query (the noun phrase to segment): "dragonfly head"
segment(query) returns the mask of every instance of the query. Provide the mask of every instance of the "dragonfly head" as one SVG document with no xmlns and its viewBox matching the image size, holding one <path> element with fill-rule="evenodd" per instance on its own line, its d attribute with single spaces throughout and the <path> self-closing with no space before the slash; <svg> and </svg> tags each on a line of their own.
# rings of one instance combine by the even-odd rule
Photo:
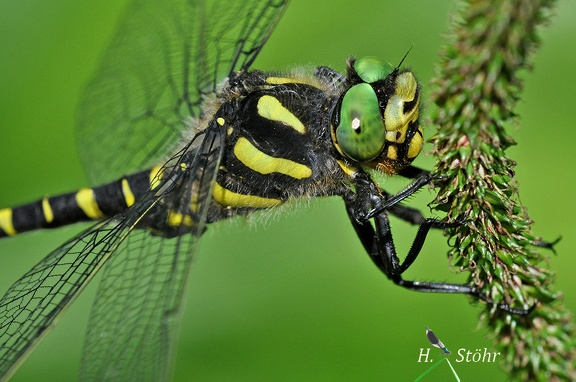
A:
<svg viewBox="0 0 576 382">
<path fill-rule="evenodd" d="M 405 69 L 394 68 L 389 64 L 380 62 L 371 57 L 348 61 L 347 89 L 340 98 L 332 118 L 331 134 L 334 145 L 341 154 L 352 160 L 394 175 L 403 167 L 411 163 L 420 152 L 423 144 L 423 132 L 419 122 L 420 86 L 412 72 Z"/>
</svg>

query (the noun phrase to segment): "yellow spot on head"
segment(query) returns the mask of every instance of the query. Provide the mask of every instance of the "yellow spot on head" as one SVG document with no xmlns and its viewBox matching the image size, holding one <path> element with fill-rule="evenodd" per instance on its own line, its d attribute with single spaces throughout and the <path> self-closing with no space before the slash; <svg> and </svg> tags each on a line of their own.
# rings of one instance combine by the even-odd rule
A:
<svg viewBox="0 0 576 382">
<path fill-rule="evenodd" d="M 306 128 L 303 124 L 297 117 L 281 104 L 279 100 L 274 97 L 267 95 L 263 95 L 258 101 L 257 107 L 259 115 L 267 119 L 283 123 L 301 134 L 306 134 Z"/>
<path fill-rule="evenodd" d="M 414 135 L 410 141 L 409 144 L 407 155 L 410 159 L 414 158 L 420 154 L 423 144 L 423 136 L 422 129 L 423 128 L 419 127 L 417 132 Z"/>
<path fill-rule="evenodd" d="M 398 75 L 396 79 L 396 86 L 394 94 L 390 97 L 384 111 L 384 117 L 385 127 L 387 131 L 395 131 L 401 129 L 405 132 L 408 127 L 408 123 L 417 119 L 419 114 L 418 107 L 420 98 L 417 94 L 417 89 L 418 85 L 415 78 L 411 72 L 405 72 Z M 406 110 L 405 105 L 409 102 L 415 102 L 410 109 Z"/>
<path fill-rule="evenodd" d="M 416 93 L 417 87 L 417 82 L 413 74 L 410 71 L 399 74 L 396 78 L 396 85 L 395 94 L 399 97 L 404 101 L 412 101 Z"/>
<path fill-rule="evenodd" d="M 387 155 L 385 156 L 389 159 L 393 160 L 397 160 L 398 158 L 397 147 L 394 145 L 390 145 L 388 148 Z"/>
<path fill-rule="evenodd" d="M 408 125 L 405 125 L 401 130 L 389 131 L 386 132 L 386 139 L 388 142 L 399 143 L 403 143 L 404 141 Z"/>
<path fill-rule="evenodd" d="M 308 178 L 312 175 L 312 171 L 310 167 L 287 159 L 273 157 L 261 151 L 257 148 L 247 139 L 243 137 L 240 137 L 234 147 L 234 153 L 241 162 L 252 170 L 262 174 L 268 174 L 276 172 L 287 175 L 293 178 L 298 179 Z"/>
</svg>

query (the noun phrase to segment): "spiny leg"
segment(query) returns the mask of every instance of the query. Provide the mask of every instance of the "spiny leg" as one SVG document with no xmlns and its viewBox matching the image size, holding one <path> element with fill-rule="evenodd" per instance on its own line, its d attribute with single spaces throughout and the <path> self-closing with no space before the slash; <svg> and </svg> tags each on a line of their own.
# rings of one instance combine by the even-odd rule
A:
<svg viewBox="0 0 576 382">
<path fill-rule="evenodd" d="M 401 263 L 397 255 L 386 211 L 382 211 L 373 217 L 375 227 L 366 219 L 364 214 L 358 215 L 358 207 L 365 208 L 372 203 L 380 203 L 379 197 L 370 194 L 374 187 L 372 183 L 367 176 L 362 179 L 357 179 L 355 194 L 351 193 L 344 197 L 348 214 L 354 228 L 364 247 L 375 264 L 382 272 L 396 284 L 408 289 L 423 292 L 452 293 L 467 294 L 492 304 L 496 304 L 474 287 L 469 285 L 406 280 L 402 279 L 402 273 L 410 267 L 420 253 L 430 228 L 437 228 L 442 229 L 456 227 L 464 223 L 460 221 L 449 223 L 433 219 L 423 218 L 413 243 L 404 261 Z M 497 304 L 498 308 L 506 312 L 519 315 L 527 315 L 533 310 L 535 306 L 528 309 L 520 309 L 512 308 L 506 304 Z"/>
<path fill-rule="evenodd" d="M 420 225 L 425 219 L 424 215 L 422 214 L 420 210 L 399 204 L 396 204 L 388 209 L 388 212 L 400 219 L 410 224 L 415 225 Z"/>
<path fill-rule="evenodd" d="M 364 214 L 359 218 L 366 220 L 373 218 L 378 215 L 412 195 L 425 185 L 430 183 L 434 178 L 433 173 L 426 172 L 417 176 L 413 182 L 409 184 L 406 188 L 395 194 L 389 196 L 383 200 L 380 200 L 377 204 L 373 205 L 371 210 Z"/>
<path fill-rule="evenodd" d="M 397 203 L 387 207 L 386 210 L 398 218 L 413 225 L 420 225 L 425 219 L 424 215 L 417 209 Z M 409 179 L 414 179 L 420 177 L 429 176 L 430 172 L 427 170 L 422 169 L 415 166 L 409 165 L 401 170 L 401 171 L 397 174 Z M 393 195 L 384 190 L 380 190 L 383 197 L 388 201 Z"/>
</svg>

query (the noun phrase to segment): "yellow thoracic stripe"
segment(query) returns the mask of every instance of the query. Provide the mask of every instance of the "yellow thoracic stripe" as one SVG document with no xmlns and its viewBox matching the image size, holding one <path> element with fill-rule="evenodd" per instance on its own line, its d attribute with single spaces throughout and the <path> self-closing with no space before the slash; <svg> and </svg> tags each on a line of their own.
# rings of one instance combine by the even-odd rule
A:
<svg viewBox="0 0 576 382">
<path fill-rule="evenodd" d="M 393 160 L 397 160 L 398 158 L 398 154 L 397 147 L 394 145 L 390 145 L 388 148 L 388 150 L 386 156 L 387 158 Z"/>
<path fill-rule="evenodd" d="M 285 77 L 271 76 L 266 78 L 267 83 L 272 85 L 295 84 L 303 84 L 312 86 L 318 88 L 318 81 L 313 80 L 309 77 L 302 77 L 298 78 L 294 77 Z"/>
<path fill-rule="evenodd" d="M 273 157 L 261 151 L 257 148 L 246 138 L 240 137 L 234 146 L 234 154 L 242 163 L 251 169 L 261 174 L 268 174 L 276 172 L 287 175 L 293 178 L 298 179 L 309 178 L 312 174 L 312 170 L 308 166 L 286 159 Z"/>
<path fill-rule="evenodd" d="M 228 190 L 215 182 L 212 194 L 215 201 L 224 206 L 237 207 L 244 207 L 263 208 L 276 206 L 282 203 L 282 201 L 278 199 L 261 197 L 257 196 L 241 194 Z"/>
<path fill-rule="evenodd" d="M 42 208 L 45 220 L 47 223 L 51 223 L 53 221 L 54 217 L 53 211 L 49 202 L 49 201 L 48 197 L 44 197 L 42 200 Z"/>
<path fill-rule="evenodd" d="M 12 220 L 12 209 L 8 208 L 4 209 L 0 209 L 0 227 L 6 234 L 10 236 L 18 234 L 17 233 L 17 232 L 14 228 Z"/>
<path fill-rule="evenodd" d="M 100 219 L 105 217 L 105 215 L 99 208 L 96 202 L 93 190 L 89 188 L 85 188 L 80 190 L 75 194 L 76 203 L 90 219 Z"/>
<path fill-rule="evenodd" d="M 278 85 L 292 83 L 305 83 L 302 81 L 300 81 L 294 78 L 286 77 L 281 77 L 271 76 L 266 78 L 266 82 L 272 85 Z"/>
<path fill-rule="evenodd" d="M 122 186 L 122 192 L 124 196 L 125 202 L 127 206 L 128 207 L 132 206 L 135 202 L 135 197 L 130 187 L 128 180 L 124 177 L 121 182 Z"/>
<path fill-rule="evenodd" d="M 279 100 L 272 96 L 264 95 L 258 101 L 257 107 L 259 115 L 270 120 L 281 122 L 289 126 L 300 134 L 306 134 L 306 128 L 302 122 L 292 113 L 281 104 Z"/>
</svg>

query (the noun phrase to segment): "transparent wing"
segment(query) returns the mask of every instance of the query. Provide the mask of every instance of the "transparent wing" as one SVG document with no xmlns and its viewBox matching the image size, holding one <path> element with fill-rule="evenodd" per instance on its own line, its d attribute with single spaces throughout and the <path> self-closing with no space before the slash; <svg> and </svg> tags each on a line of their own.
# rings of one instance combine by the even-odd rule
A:
<svg viewBox="0 0 576 382">
<path fill-rule="evenodd" d="M 139 209 L 146 209 L 143 203 L 139 203 L 122 223 L 111 219 L 97 225 L 74 238 L 50 254 L 12 285 L 0 301 L 0 379 L 9 376 L 49 329 L 53 326 L 57 318 L 82 290 L 126 236 L 137 217 L 145 212 Z"/>
<path fill-rule="evenodd" d="M 192 257 L 192 246 L 203 230 L 211 200 L 209 197 L 223 152 L 224 138 L 222 127 L 215 129 L 210 128 L 198 134 L 195 139 L 202 140 L 198 148 L 191 149 L 193 142 L 164 166 L 162 183 L 125 212 L 94 226 L 54 251 L 12 285 L 0 301 L 0 379 L 8 378 L 24 358 L 53 326 L 58 318 L 107 260 L 112 259 L 103 279 L 94 308 L 85 349 L 84 361 L 89 367 L 82 380 L 143 380 L 162 381 L 167 371 L 168 349 L 174 340 L 174 318 L 179 309 L 180 299 Z M 138 229 L 151 216 L 166 216 L 166 208 L 181 214 L 194 214 L 195 220 L 193 225 L 183 223 L 174 225 L 176 238 L 166 239 L 151 236 L 148 230 Z M 194 211 L 190 211 L 192 197 L 196 201 Z"/>
<path fill-rule="evenodd" d="M 90 181 L 97 183 L 107 182 L 133 171 L 149 167 L 168 155 L 180 138 L 185 125 L 183 121 L 199 115 L 203 96 L 213 92 L 220 81 L 234 71 L 248 68 L 258 54 L 287 5 L 288 0 L 242 0 L 228 1 L 176 0 L 134 0 L 123 22 L 104 57 L 102 65 L 88 86 L 80 103 L 77 127 L 80 155 Z"/>
<path fill-rule="evenodd" d="M 220 126 L 216 130 L 208 129 L 200 147 L 191 159 L 186 159 L 186 169 L 175 202 L 170 202 L 170 208 L 176 213 L 190 213 L 189 207 L 193 204 L 194 226 L 181 225 L 183 233 L 172 239 L 155 237 L 144 231 L 133 232 L 123 243 L 118 255 L 113 256 L 105 267 L 104 273 L 91 314 L 84 348 L 80 381 L 165 381 L 170 373 L 170 359 L 176 343 L 182 296 L 192 260 L 195 239 L 204 231 L 204 224 L 211 200 L 212 187 L 223 152 L 225 134 Z M 186 235 L 189 230 L 193 235 Z"/>
</svg>

